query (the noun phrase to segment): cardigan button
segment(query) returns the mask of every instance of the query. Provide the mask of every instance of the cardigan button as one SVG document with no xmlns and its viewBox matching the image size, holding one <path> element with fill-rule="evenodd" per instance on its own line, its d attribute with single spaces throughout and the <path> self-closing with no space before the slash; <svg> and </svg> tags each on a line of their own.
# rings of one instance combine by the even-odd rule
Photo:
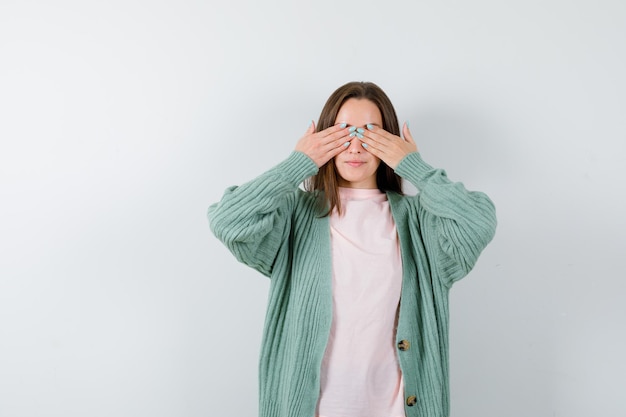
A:
<svg viewBox="0 0 626 417">
<path fill-rule="evenodd" d="M 416 396 L 409 396 L 406 400 L 407 407 L 408 406 L 412 406 L 416 405 L 417 401 L 417 400 Z"/>
<path fill-rule="evenodd" d="M 410 347 L 410 342 L 406 340 L 401 340 L 397 345 L 399 350 L 404 351 L 408 350 Z"/>
</svg>

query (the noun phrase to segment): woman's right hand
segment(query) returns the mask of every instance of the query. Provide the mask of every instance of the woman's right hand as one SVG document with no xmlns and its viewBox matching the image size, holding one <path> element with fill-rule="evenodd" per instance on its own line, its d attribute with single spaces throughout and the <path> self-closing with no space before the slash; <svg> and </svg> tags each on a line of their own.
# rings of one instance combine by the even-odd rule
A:
<svg viewBox="0 0 626 417">
<path fill-rule="evenodd" d="M 319 168 L 347 148 L 350 142 L 349 130 L 345 123 L 337 124 L 317 133 L 315 131 L 315 123 L 312 121 L 304 136 L 297 143 L 295 150 L 303 153 L 310 157 L 316 164 Z"/>
</svg>

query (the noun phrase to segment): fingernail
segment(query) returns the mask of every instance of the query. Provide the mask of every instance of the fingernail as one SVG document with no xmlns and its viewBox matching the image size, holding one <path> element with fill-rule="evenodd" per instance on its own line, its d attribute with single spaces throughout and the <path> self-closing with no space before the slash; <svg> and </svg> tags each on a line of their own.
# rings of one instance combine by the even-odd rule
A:
<svg viewBox="0 0 626 417">
<path fill-rule="evenodd" d="M 349 146 L 351 142 L 349 141 L 345 142 L 343 145 L 344 147 L 348 147 Z"/>
<path fill-rule="evenodd" d="M 349 132 L 354 132 L 357 128 L 354 126 L 353 126 L 349 128 Z"/>
<path fill-rule="evenodd" d="M 356 130 L 357 132 L 362 134 L 363 133 L 366 131 L 362 128 L 357 128 Z"/>
<path fill-rule="evenodd" d="M 343 128 L 347 127 L 347 123 L 342 123 L 341 122 L 340 127 Z"/>
<path fill-rule="evenodd" d="M 367 143 L 362 143 L 362 147 L 367 149 L 368 147 Z"/>
<path fill-rule="evenodd" d="M 409 127 L 409 121 L 406 121 L 405 123 L 407 127 L 408 129 Z"/>
<path fill-rule="evenodd" d="M 372 130 L 374 126 L 371 124 L 367 124 L 366 126 L 368 130 Z"/>
<path fill-rule="evenodd" d="M 351 132 L 349 135 L 349 137 L 354 137 L 358 134 L 355 132 Z"/>
<path fill-rule="evenodd" d="M 357 132 L 356 135 L 356 137 L 360 139 L 364 138 L 363 134 Z"/>
</svg>

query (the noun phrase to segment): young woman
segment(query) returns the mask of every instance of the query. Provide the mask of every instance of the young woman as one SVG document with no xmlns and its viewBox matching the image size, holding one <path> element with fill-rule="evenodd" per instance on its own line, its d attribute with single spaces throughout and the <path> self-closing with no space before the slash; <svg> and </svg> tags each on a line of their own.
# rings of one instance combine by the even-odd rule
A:
<svg viewBox="0 0 626 417">
<path fill-rule="evenodd" d="M 221 201 L 211 206 L 208 213 L 212 230 L 239 260 L 271 278 L 270 291 L 260 361 L 260 417 L 445 417 L 449 416 L 448 345 L 448 291 L 454 282 L 467 275 L 496 231 L 495 207 L 484 193 L 466 191 L 462 184 L 450 182 L 443 170 L 435 169 L 423 161 L 406 123 L 401 135 L 395 111 L 386 94 L 373 83 L 351 82 L 339 88 L 330 96 L 315 127 L 313 122 L 287 159 L 249 183 L 227 189 Z M 402 195 L 401 177 L 413 183 L 420 192 L 415 196 Z M 305 191 L 298 187 L 305 181 Z"/>
</svg>

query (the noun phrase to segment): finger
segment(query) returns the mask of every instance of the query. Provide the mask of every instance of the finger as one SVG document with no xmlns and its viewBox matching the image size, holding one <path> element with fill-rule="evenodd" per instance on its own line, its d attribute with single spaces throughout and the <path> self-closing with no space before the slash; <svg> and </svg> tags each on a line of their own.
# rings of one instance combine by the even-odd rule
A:
<svg viewBox="0 0 626 417">
<path fill-rule="evenodd" d="M 322 165 L 332 159 L 339 154 L 347 149 L 350 144 L 351 143 L 344 138 L 325 145 L 319 149 L 320 155 L 320 159 L 323 161 Z"/>
<path fill-rule="evenodd" d="M 366 125 L 366 127 L 367 131 L 374 132 L 382 130 L 385 130 L 376 125 L 370 123 Z"/>
<path fill-rule="evenodd" d="M 372 131 L 366 131 L 361 141 L 367 144 L 368 148 L 371 148 L 373 154 L 382 159 L 395 153 L 398 148 L 405 142 L 402 138 L 384 130 L 379 128 L 376 132 Z"/>
<path fill-rule="evenodd" d="M 415 142 L 412 136 L 410 131 L 408 122 L 405 122 L 403 126 L 403 136 L 406 141 L 414 144 Z"/>
<path fill-rule="evenodd" d="M 347 127 L 342 127 L 341 123 L 340 125 L 336 125 L 328 128 L 321 132 L 319 132 L 321 141 L 325 144 L 332 143 L 336 141 L 340 141 L 348 136 L 349 132 Z M 345 141 L 340 143 L 343 144 Z"/>
<path fill-rule="evenodd" d="M 337 149 L 344 149 L 348 147 L 352 138 L 345 134 L 342 135 L 331 140 L 321 146 L 321 149 L 325 152 L 333 152 Z"/>
<path fill-rule="evenodd" d="M 384 139 L 391 140 L 397 136 L 390 132 L 382 128 L 375 125 L 369 124 L 368 123 L 366 131 L 365 130 L 366 134 L 370 133 L 375 139 L 380 140 Z"/>
<path fill-rule="evenodd" d="M 343 123 L 338 123 L 327 128 L 319 132 L 324 137 L 332 135 L 343 130 L 343 129 L 347 129 L 347 124 L 342 122 Z"/>
<path fill-rule="evenodd" d="M 329 160 L 334 158 L 336 156 L 343 152 L 349 147 L 350 143 L 351 142 L 344 142 L 343 144 L 330 150 L 328 154 L 329 156 Z"/>
<path fill-rule="evenodd" d="M 360 145 L 364 150 L 380 159 L 384 159 L 385 152 L 381 149 L 376 146 L 377 145 L 370 141 L 362 139 L 361 140 L 361 145 Z"/>
<path fill-rule="evenodd" d="M 311 133 L 314 133 L 316 130 L 316 126 L 315 121 L 312 120 L 310 125 L 310 129 Z"/>
<path fill-rule="evenodd" d="M 365 131 L 363 139 L 367 138 L 369 142 L 368 143 L 369 145 L 373 145 L 377 148 L 382 149 L 387 148 L 393 145 L 396 140 L 401 139 L 396 136 L 391 134 L 383 129 L 381 129 L 376 132 L 372 131 Z"/>
<path fill-rule="evenodd" d="M 312 120 L 311 120 L 305 132 L 305 136 L 315 133 L 315 122 Z"/>
<path fill-rule="evenodd" d="M 369 135 L 363 136 L 360 140 L 361 143 L 360 146 L 367 151 L 377 156 L 376 152 L 381 152 L 382 147 L 380 143 L 371 134 Z"/>
</svg>

